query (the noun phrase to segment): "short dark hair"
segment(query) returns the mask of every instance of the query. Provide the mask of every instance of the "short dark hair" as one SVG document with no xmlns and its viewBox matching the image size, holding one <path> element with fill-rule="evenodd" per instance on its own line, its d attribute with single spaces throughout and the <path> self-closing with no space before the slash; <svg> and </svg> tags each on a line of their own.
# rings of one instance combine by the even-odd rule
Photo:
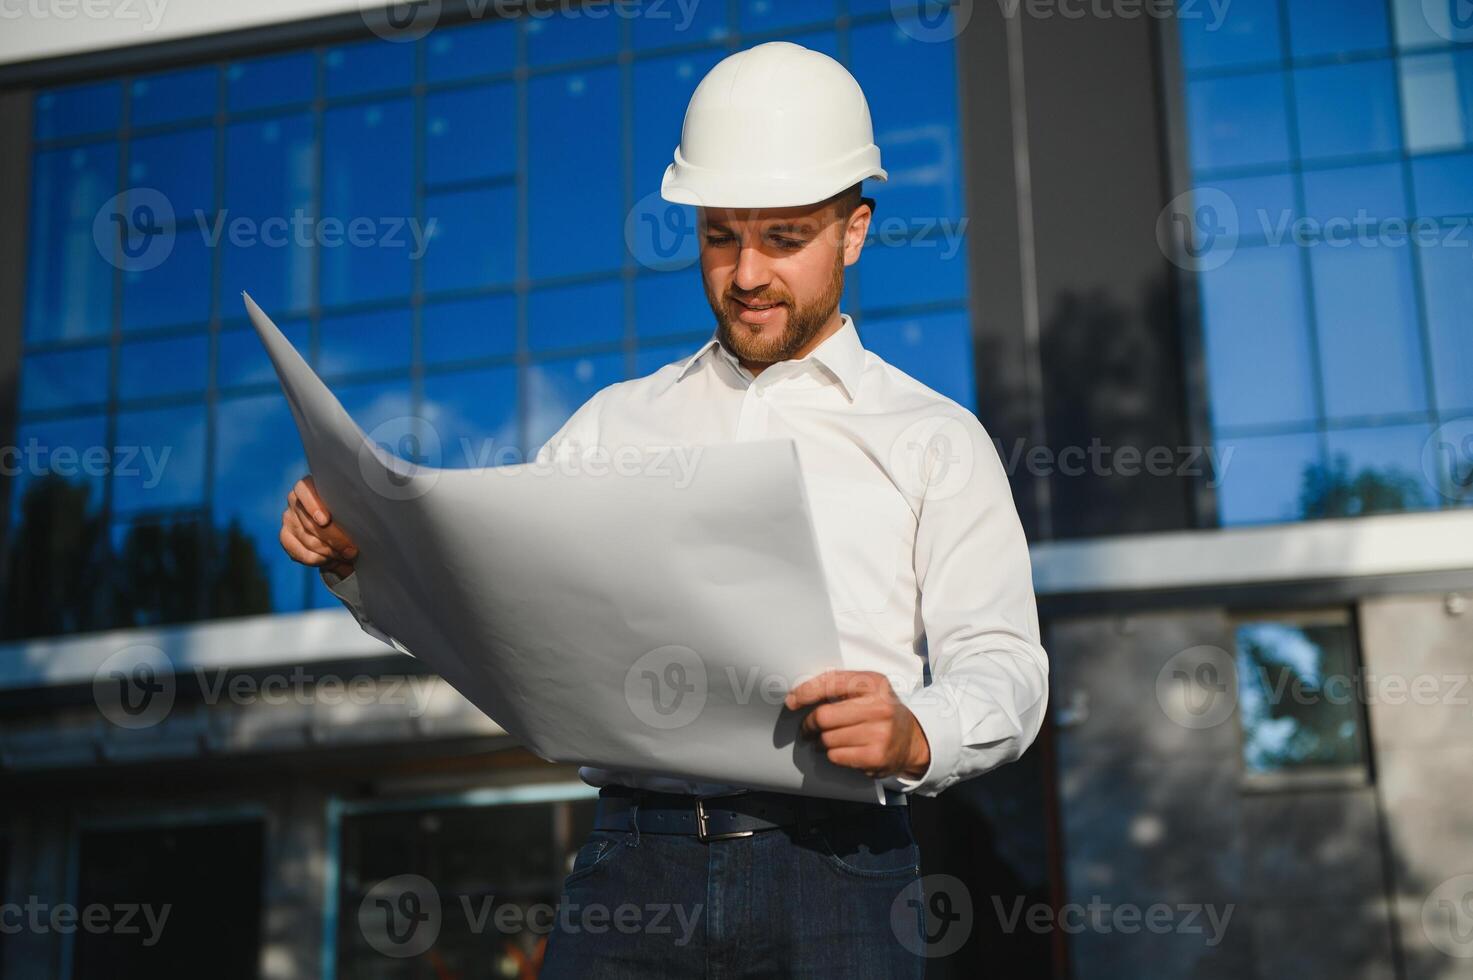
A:
<svg viewBox="0 0 1473 980">
<path fill-rule="evenodd" d="M 873 199 L 862 195 L 862 182 L 857 182 L 832 196 L 826 203 L 834 203 L 845 218 L 850 216 L 862 205 L 868 205 L 872 212 L 876 206 Z"/>
</svg>

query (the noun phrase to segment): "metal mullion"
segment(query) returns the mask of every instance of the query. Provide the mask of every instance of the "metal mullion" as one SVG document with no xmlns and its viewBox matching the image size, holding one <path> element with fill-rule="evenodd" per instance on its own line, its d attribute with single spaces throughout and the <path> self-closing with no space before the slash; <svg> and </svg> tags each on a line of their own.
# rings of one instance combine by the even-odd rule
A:
<svg viewBox="0 0 1473 980">
<path fill-rule="evenodd" d="M 416 435 L 422 447 L 425 443 L 423 429 L 431 425 L 424 412 L 423 313 L 424 298 L 423 273 L 424 255 L 412 259 L 410 302 L 411 356 L 409 373 L 410 393 L 409 411 Z M 413 148 L 412 207 L 418 227 L 424 228 L 427 191 L 425 186 L 427 113 L 425 89 L 423 83 L 426 57 L 423 38 L 414 41 L 414 60 L 412 101 Z M 442 444 L 440 460 L 425 460 L 432 465 L 444 465 Z"/>
<path fill-rule="evenodd" d="M 529 75 L 526 65 L 528 43 L 525 28 L 525 18 L 518 18 L 514 28 L 517 32 L 515 77 L 517 160 L 517 224 L 515 293 L 517 301 L 516 311 L 517 407 L 517 433 L 519 458 L 528 459 L 541 447 L 530 447 L 531 382 L 532 366 L 529 351 L 529 295 L 528 280 L 530 268 L 530 199 L 528 179 L 530 166 Z"/>
<path fill-rule="evenodd" d="M 1413 235 L 1409 235 L 1408 245 L 1412 280 L 1412 292 L 1418 338 L 1422 355 L 1426 405 L 1432 426 L 1436 427 L 1442 420 L 1433 363 L 1434 353 L 1427 313 L 1421 249 Z M 1402 99 L 1403 57 L 1397 54 L 1393 59 L 1397 129 L 1401 139 L 1400 165 L 1408 222 L 1413 222 L 1420 217 L 1412 168 L 1412 156 L 1407 145 Z M 1437 510 L 1455 506 L 1441 491 L 1441 487 L 1433 487 Z M 1386 0 L 1386 10 L 1391 33 L 1395 34 L 1395 12 L 1392 0 Z"/>
<path fill-rule="evenodd" d="M 1329 444 L 1325 427 L 1327 416 L 1317 310 L 1314 295 L 1314 278 L 1309 249 L 1296 245 L 1303 283 L 1302 301 L 1310 350 L 1311 382 L 1316 416 L 1315 427 L 1319 445 L 1321 465 L 1329 465 Z M 1294 67 L 1290 54 L 1290 28 L 1287 7 L 1280 3 L 1278 11 L 1281 36 L 1281 66 L 1286 116 L 1286 129 L 1290 144 L 1290 158 L 1296 211 L 1302 216 L 1306 213 L 1303 164 L 1298 128 L 1297 92 L 1294 75 Z"/>
<path fill-rule="evenodd" d="M 623 212 L 628 217 L 634 206 L 634 189 L 635 185 L 633 121 L 634 97 L 632 26 L 626 17 L 620 24 L 619 74 L 621 89 L 621 149 Z M 635 298 L 635 281 L 639 268 L 626 244 L 621 269 L 624 332 L 625 378 L 635 377 L 638 341 Z"/>
</svg>

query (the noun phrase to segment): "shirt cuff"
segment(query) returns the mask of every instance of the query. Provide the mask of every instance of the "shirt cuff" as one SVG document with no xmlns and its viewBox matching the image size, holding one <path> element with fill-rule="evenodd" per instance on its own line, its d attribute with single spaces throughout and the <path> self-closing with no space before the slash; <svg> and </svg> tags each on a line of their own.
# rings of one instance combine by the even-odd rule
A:
<svg viewBox="0 0 1473 980">
<path fill-rule="evenodd" d="M 962 741 L 959 713 L 956 704 L 936 682 L 899 698 L 915 717 L 928 742 L 930 753 L 930 766 L 919 779 L 898 775 L 886 784 L 907 793 L 916 792 L 925 796 L 933 796 L 952 784 L 960 764 Z"/>
</svg>

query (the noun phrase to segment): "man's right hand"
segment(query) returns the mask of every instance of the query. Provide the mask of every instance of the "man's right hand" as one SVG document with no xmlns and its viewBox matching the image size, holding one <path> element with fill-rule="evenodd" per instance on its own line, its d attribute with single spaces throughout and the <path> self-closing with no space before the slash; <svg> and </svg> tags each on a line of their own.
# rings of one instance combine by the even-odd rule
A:
<svg viewBox="0 0 1473 980">
<path fill-rule="evenodd" d="M 353 574 L 358 550 L 346 532 L 336 523 L 316 492 L 313 478 L 309 475 L 297 482 L 288 495 L 288 505 L 283 514 L 280 541 L 284 549 L 294 561 L 347 578 Z"/>
</svg>

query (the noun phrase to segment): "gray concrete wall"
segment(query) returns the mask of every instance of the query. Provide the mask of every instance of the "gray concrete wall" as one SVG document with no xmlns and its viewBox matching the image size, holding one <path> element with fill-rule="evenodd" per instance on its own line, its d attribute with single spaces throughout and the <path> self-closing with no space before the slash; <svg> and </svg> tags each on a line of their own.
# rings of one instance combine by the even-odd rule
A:
<svg viewBox="0 0 1473 980">
<path fill-rule="evenodd" d="M 1376 788 L 1369 782 L 1312 785 L 1291 781 L 1268 789 L 1244 781 L 1232 659 L 1232 626 L 1226 611 L 1209 608 L 1131 616 L 1080 617 L 1051 623 L 1049 648 L 1054 661 L 1055 703 L 1062 708 L 1058 754 L 1066 902 L 1112 909 L 1108 922 L 1092 921 L 1068 938 L 1074 976 L 1082 980 L 1130 977 L 1300 980 L 1397 977 L 1396 937 L 1391 921 Z M 1144 924 L 1155 907 L 1158 929 L 1126 929 L 1136 914 Z"/>
<path fill-rule="evenodd" d="M 1390 854 L 1390 873 L 1407 980 L 1449 980 L 1473 976 L 1473 682 L 1473 597 L 1454 595 L 1380 597 L 1363 602 L 1360 611 L 1363 657 L 1369 680 L 1369 722 Z"/>
</svg>

